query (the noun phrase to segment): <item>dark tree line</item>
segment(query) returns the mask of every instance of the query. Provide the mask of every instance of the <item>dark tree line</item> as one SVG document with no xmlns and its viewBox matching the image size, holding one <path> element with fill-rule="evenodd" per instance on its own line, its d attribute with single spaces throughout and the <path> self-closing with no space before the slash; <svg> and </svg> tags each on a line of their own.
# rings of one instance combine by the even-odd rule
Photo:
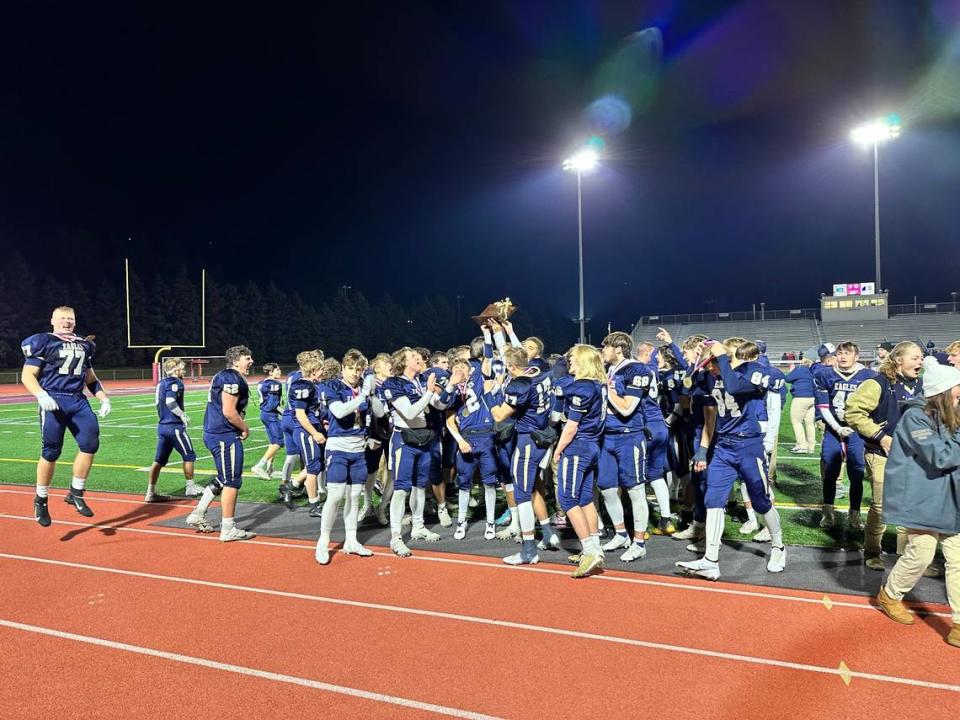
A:
<svg viewBox="0 0 960 720">
<path fill-rule="evenodd" d="M 456 301 L 443 296 L 424 297 L 405 306 L 388 295 L 373 303 L 360 292 L 347 288 L 333 288 L 319 304 L 310 304 L 297 293 L 284 290 L 271 283 L 264 287 L 250 281 L 237 285 L 221 281 L 214 270 L 208 272 L 206 288 L 206 349 L 173 350 L 185 355 L 221 355 L 231 344 L 249 345 L 257 362 L 275 361 L 289 366 L 300 350 L 319 347 L 336 358 L 353 346 L 369 355 L 411 344 L 442 350 L 470 341 L 479 331 L 469 316 L 495 298 L 462 304 L 459 322 Z M 98 367 L 146 366 L 152 361 L 154 350 L 127 350 L 124 280 L 119 272 L 97 277 L 75 277 L 54 268 L 32 266 L 14 252 L 0 270 L 0 367 L 15 367 L 21 363 L 20 341 L 31 334 L 51 329 L 48 323 L 53 306 L 68 305 L 76 309 L 79 335 L 96 335 Z M 134 345 L 199 344 L 201 336 L 201 287 L 199 274 L 182 268 L 173 274 L 144 278 L 130 272 L 131 338 Z M 535 333 L 545 340 L 548 352 L 561 352 L 574 342 L 576 327 L 566 319 L 522 306 L 513 319 L 521 338 Z"/>
</svg>

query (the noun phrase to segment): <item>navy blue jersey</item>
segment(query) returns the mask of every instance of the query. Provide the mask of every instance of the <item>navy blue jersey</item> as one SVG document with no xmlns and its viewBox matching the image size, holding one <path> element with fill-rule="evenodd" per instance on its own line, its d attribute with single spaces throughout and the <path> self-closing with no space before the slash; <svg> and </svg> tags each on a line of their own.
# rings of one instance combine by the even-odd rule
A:
<svg viewBox="0 0 960 720">
<path fill-rule="evenodd" d="M 249 399 L 249 389 L 246 380 L 238 371 L 231 369 L 224 369 L 216 374 L 211 383 L 204 419 L 204 433 L 213 434 L 238 433 L 239 429 L 230 423 L 223 414 L 222 396 L 224 393 L 237 397 L 237 413 L 243 418 Z"/>
<path fill-rule="evenodd" d="M 844 371 L 837 367 L 824 366 L 815 376 L 816 400 L 818 407 L 828 407 L 833 415 L 840 424 L 845 425 L 845 405 L 847 397 L 858 388 L 861 383 L 877 376 L 876 372 L 857 364 L 848 371 Z"/>
<path fill-rule="evenodd" d="M 25 360 L 23 365 L 41 368 L 38 379 L 41 388 L 51 394 L 83 395 L 86 373 L 92 366 L 92 361 L 96 347 L 94 343 L 73 334 L 57 334 L 46 332 L 32 335 L 21 342 L 21 347 Z"/>
<path fill-rule="evenodd" d="M 640 364 L 645 370 L 649 378 L 649 390 L 641 399 L 640 406 L 647 424 L 655 424 L 664 422 L 664 415 L 660 407 L 660 396 L 658 378 L 658 368 L 656 362 L 657 351 L 654 350 L 651 357 L 651 362 L 646 364 Z"/>
<path fill-rule="evenodd" d="M 442 403 L 446 404 L 454 398 L 444 396 L 444 387 L 450 376 L 449 372 L 441 368 L 435 367 L 429 369 L 420 375 L 420 381 L 423 388 L 426 388 L 427 378 L 432 374 L 434 375 L 436 384 L 436 391 Z M 426 411 L 426 416 L 427 426 L 439 433 L 445 431 L 445 412 L 429 405 Z"/>
<path fill-rule="evenodd" d="M 625 359 L 618 365 L 608 370 L 608 377 L 618 395 L 629 398 L 637 398 L 639 402 L 633 412 L 628 415 L 622 415 L 611 405 L 612 412 L 608 412 L 605 427 L 605 431 L 609 433 L 617 433 L 641 431 L 648 423 L 642 406 L 643 400 L 650 395 L 651 389 L 655 384 L 656 380 L 646 365 L 635 360 Z"/>
<path fill-rule="evenodd" d="M 159 425 L 183 425 L 183 421 L 171 411 L 167 404 L 167 399 L 173 399 L 182 412 L 184 405 L 184 387 L 182 378 L 170 376 L 161 380 L 155 388 L 155 403 L 159 419 Z"/>
<path fill-rule="evenodd" d="M 328 437 L 353 437 L 366 435 L 367 417 L 369 410 L 369 402 L 365 400 L 359 405 L 358 409 L 342 418 L 337 418 L 329 409 L 331 404 L 337 402 L 347 403 L 353 401 L 359 395 L 359 388 L 353 388 L 341 379 L 334 379 L 324 383 L 322 391 L 324 404 L 328 410 Z"/>
<path fill-rule="evenodd" d="M 395 404 L 402 397 L 406 397 L 411 407 L 420 401 L 426 391 L 418 379 L 411 380 L 402 375 L 388 378 L 382 384 L 382 394 L 385 401 L 391 409 L 396 427 L 419 427 L 418 423 L 413 425 L 396 410 Z M 417 417 L 425 418 L 425 410 Z"/>
<path fill-rule="evenodd" d="M 461 432 L 480 433 L 486 430 L 492 431 L 494 422 L 490 407 L 490 395 L 484 393 L 484 380 L 478 364 L 475 366 L 471 363 L 471 372 L 468 378 L 459 388 L 459 397 L 455 399 L 452 409 L 456 412 L 457 421 Z"/>
<path fill-rule="evenodd" d="M 283 414 L 285 416 L 291 416 L 294 414 L 291 399 L 290 390 L 292 383 L 301 378 L 303 373 L 299 370 L 295 370 L 289 374 L 286 380 L 286 403 L 284 407 Z"/>
<path fill-rule="evenodd" d="M 258 385 L 258 391 L 260 398 L 260 410 L 261 416 L 268 415 L 275 415 L 279 417 L 281 413 L 280 407 L 282 403 L 283 386 L 279 380 L 267 378 L 261 381 Z"/>
<path fill-rule="evenodd" d="M 321 429 L 322 425 L 321 416 L 322 415 L 320 394 L 316 382 L 300 377 L 292 382 L 289 387 L 288 403 L 291 407 L 291 413 L 299 409 L 304 410 L 308 421 L 314 428 Z"/>
<path fill-rule="evenodd" d="M 504 389 L 504 403 L 513 409 L 512 419 L 518 433 L 527 433 L 545 429 L 549 421 L 549 415 L 552 404 L 552 395 L 550 391 L 549 376 L 545 377 L 546 383 L 538 375 L 535 377 L 519 376 L 511 379 Z"/>
<path fill-rule="evenodd" d="M 682 369 L 677 368 L 672 370 L 663 370 L 658 373 L 658 377 L 660 394 L 659 403 L 664 416 L 670 414 L 679 402 L 682 391 L 682 384 L 685 373 Z"/>
<path fill-rule="evenodd" d="M 770 381 L 769 392 L 776 392 L 780 395 L 781 407 L 785 407 L 788 391 L 785 374 L 777 367 L 772 365 L 768 368 L 770 376 Z"/>
<path fill-rule="evenodd" d="M 725 354 L 716 359 L 722 376 L 713 379 L 711 394 L 716 403 L 717 413 L 716 436 L 756 437 L 761 435 L 760 422 L 766 415 L 765 398 L 770 379 L 766 368 L 754 361 L 744 362 L 734 370 Z"/>
<path fill-rule="evenodd" d="M 568 420 L 579 423 L 575 439 L 597 439 L 603 434 L 605 422 L 607 415 L 607 386 L 596 381 L 587 379 L 578 379 L 571 383 L 564 391 L 564 413 Z"/>
</svg>

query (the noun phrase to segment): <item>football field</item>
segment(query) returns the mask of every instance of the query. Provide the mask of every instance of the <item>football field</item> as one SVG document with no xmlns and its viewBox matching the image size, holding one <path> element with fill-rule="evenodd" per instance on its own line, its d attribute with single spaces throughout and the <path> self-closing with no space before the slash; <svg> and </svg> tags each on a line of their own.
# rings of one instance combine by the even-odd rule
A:
<svg viewBox="0 0 960 720">
<path fill-rule="evenodd" d="M 132 395 L 111 395 L 113 411 L 101 424 L 101 444 L 87 486 L 93 490 L 144 493 L 147 482 L 147 471 L 154 457 L 156 441 L 156 415 L 152 392 Z M 819 528 L 821 493 L 818 455 L 797 455 L 789 453 L 795 439 L 789 423 L 789 400 L 781 419 L 779 458 L 776 474 L 776 502 L 783 520 L 785 541 L 792 544 L 859 547 L 863 534 L 848 532 L 838 513 L 838 527 L 828 531 Z M 36 402 L 0 404 L 0 482 L 33 485 L 35 481 L 35 464 L 40 452 L 40 436 Z M 207 392 L 203 390 L 187 390 L 185 397 L 185 409 L 191 421 L 189 432 L 197 453 L 196 474 L 201 485 L 215 473 L 213 461 L 202 442 L 202 422 Z M 276 502 L 278 481 L 261 480 L 246 471 L 240 499 L 249 502 Z M 251 433 L 245 444 L 245 466 L 248 470 L 262 455 L 267 445 L 266 435 L 254 409 L 249 414 Z M 175 452 L 160 477 L 158 492 L 175 495 L 183 492 L 184 482 L 179 457 Z M 54 479 L 55 487 L 68 487 L 71 475 L 70 465 L 77 447 L 68 432 Z M 741 538 L 737 531 L 738 524 L 728 520 L 727 536 Z M 284 455 L 282 449 L 275 458 L 275 471 L 282 466 Z M 868 482 L 864 494 L 864 516 L 871 495 Z M 837 499 L 838 510 L 846 507 L 846 497 Z M 456 492 L 447 494 L 451 504 L 456 502 Z M 98 402 L 91 402 L 96 411 Z"/>
</svg>

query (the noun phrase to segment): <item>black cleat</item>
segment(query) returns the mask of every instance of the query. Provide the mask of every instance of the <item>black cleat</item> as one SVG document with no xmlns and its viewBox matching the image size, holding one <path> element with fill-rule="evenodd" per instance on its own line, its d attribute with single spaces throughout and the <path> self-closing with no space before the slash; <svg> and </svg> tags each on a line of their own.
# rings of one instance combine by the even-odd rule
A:
<svg viewBox="0 0 960 720">
<path fill-rule="evenodd" d="M 283 482 L 279 489 L 280 497 L 282 501 L 287 507 L 289 509 L 293 509 L 294 506 L 292 498 L 292 493 L 289 484 Z"/>
<path fill-rule="evenodd" d="M 66 503 L 73 505 L 79 514 L 86 517 L 93 517 L 94 515 L 93 511 L 87 506 L 83 497 L 85 491 L 71 488 L 68 492 L 64 499 Z"/>
<path fill-rule="evenodd" d="M 291 495 L 294 499 L 298 499 L 303 498 L 307 496 L 307 490 L 304 484 L 299 486 L 293 485 L 291 489 Z"/>
<path fill-rule="evenodd" d="M 51 525 L 51 518 L 48 509 L 48 499 L 36 496 L 34 502 L 34 507 L 35 517 L 40 526 L 47 527 Z"/>
<path fill-rule="evenodd" d="M 313 503 L 310 508 L 309 515 L 311 517 L 318 518 L 322 518 L 322 513 L 323 503 L 319 502 Z"/>
<path fill-rule="evenodd" d="M 145 503 L 164 503 L 170 501 L 171 497 L 167 495 L 157 494 L 156 493 L 149 495 L 145 496 Z"/>
</svg>

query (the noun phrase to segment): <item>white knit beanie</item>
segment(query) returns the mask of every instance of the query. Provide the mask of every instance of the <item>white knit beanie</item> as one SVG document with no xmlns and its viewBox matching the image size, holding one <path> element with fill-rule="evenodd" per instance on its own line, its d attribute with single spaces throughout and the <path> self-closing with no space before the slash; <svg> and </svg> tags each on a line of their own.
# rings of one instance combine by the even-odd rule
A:
<svg viewBox="0 0 960 720">
<path fill-rule="evenodd" d="M 943 393 L 960 384 L 960 370 L 950 366 L 940 364 L 934 356 L 926 356 L 923 361 L 923 371 L 922 380 L 924 397 L 929 398 Z"/>
</svg>

